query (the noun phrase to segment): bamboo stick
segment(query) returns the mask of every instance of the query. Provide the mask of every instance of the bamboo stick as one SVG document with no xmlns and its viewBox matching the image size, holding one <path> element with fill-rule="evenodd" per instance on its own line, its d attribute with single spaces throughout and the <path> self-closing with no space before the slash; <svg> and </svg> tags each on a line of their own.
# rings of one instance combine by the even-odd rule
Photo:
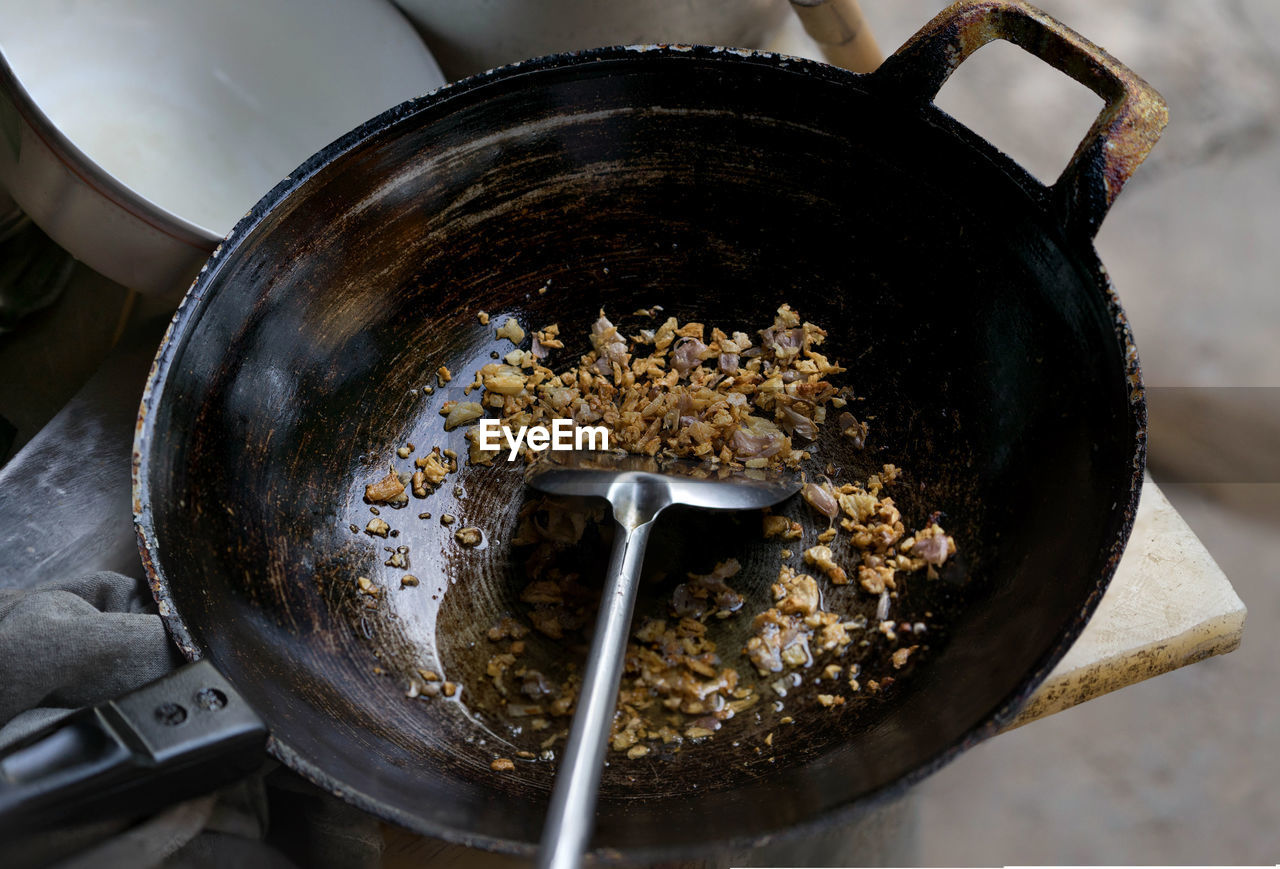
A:
<svg viewBox="0 0 1280 869">
<path fill-rule="evenodd" d="M 856 0 L 790 0 L 808 35 L 818 44 L 828 63 L 859 72 L 871 72 L 879 66 L 884 57 Z"/>
</svg>

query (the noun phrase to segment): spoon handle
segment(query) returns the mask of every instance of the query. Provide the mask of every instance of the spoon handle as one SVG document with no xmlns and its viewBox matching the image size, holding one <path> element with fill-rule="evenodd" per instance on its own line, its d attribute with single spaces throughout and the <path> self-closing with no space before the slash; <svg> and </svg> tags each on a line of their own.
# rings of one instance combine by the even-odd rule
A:
<svg viewBox="0 0 1280 869">
<path fill-rule="evenodd" d="M 580 866 L 593 829 L 596 803 L 604 756 L 609 738 L 644 553 L 653 519 L 632 528 L 619 521 L 595 631 L 569 737 L 546 818 L 538 863 L 539 869 L 575 869 Z"/>
</svg>

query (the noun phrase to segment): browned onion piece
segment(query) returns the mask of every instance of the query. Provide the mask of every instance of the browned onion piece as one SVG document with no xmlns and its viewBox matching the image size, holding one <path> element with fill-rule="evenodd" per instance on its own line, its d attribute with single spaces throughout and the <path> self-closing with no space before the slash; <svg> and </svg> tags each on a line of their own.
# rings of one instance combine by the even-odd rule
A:
<svg viewBox="0 0 1280 869">
<path fill-rule="evenodd" d="M 943 534 L 916 540 L 911 548 L 910 553 L 925 560 L 926 562 L 935 566 L 941 566 L 946 560 L 949 554 L 949 549 L 947 539 Z"/>
<path fill-rule="evenodd" d="M 820 485 L 812 483 L 806 483 L 802 489 L 801 494 L 805 501 L 818 512 L 832 520 L 839 514 L 839 505 L 834 495 L 831 491 L 829 485 Z"/>
<path fill-rule="evenodd" d="M 626 364 L 628 354 L 626 348 L 626 340 L 618 334 L 613 324 L 603 314 L 592 324 L 590 339 L 600 358 L 622 365 Z"/>
<path fill-rule="evenodd" d="M 707 349 L 705 344 L 693 337 L 683 337 L 677 343 L 671 357 L 671 367 L 683 374 L 700 365 L 700 354 Z"/>
<path fill-rule="evenodd" d="M 768 458 L 778 453 L 782 448 L 785 436 L 781 430 L 772 422 L 762 417 L 748 416 L 745 425 L 738 428 L 730 439 L 730 446 L 736 457 L 745 459 L 754 458 Z"/>
<path fill-rule="evenodd" d="M 817 427 L 813 420 L 788 406 L 782 405 L 780 409 L 783 416 L 782 423 L 790 432 L 809 440 L 816 438 L 817 434 Z"/>
</svg>

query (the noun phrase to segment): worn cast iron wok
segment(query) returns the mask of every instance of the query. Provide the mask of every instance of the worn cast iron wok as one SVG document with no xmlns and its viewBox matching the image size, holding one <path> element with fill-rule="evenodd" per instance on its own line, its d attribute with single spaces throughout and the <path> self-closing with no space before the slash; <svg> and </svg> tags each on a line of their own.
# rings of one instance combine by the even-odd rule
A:
<svg viewBox="0 0 1280 869">
<path fill-rule="evenodd" d="M 479 76 L 387 112 L 327 148 L 279 185 L 241 222 L 192 287 L 160 351 L 142 407 L 135 456 L 137 522 L 147 569 L 172 636 L 190 659 L 208 658 L 269 727 L 271 755 L 360 807 L 421 833 L 501 851 L 532 853 L 553 778 L 553 763 L 521 761 L 512 773 L 491 772 L 492 758 L 511 755 L 504 725 L 482 705 L 487 629 L 505 613 L 519 614 L 519 557 L 507 544 L 525 495 L 518 467 L 465 468 L 454 485 L 401 511 L 381 511 L 401 535 L 385 541 L 349 529 L 370 520 L 363 485 L 381 476 L 399 444 L 444 445 L 439 408 L 455 391 L 419 392 L 446 365 L 462 383 L 498 349 L 493 327 L 513 315 L 526 328 L 558 323 L 569 344 L 556 359 L 574 361 L 601 307 L 629 332 L 652 325 L 637 308 L 747 330 L 766 326 L 782 301 L 831 332 L 825 349 L 842 362 L 872 430 L 865 449 L 824 435 L 813 450 L 841 482 L 894 462 L 906 471 L 894 498 L 916 525 L 937 509 L 961 553 L 942 579 L 909 583 L 894 612 L 929 623 L 925 654 L 886 692 L 830 711 L 813 705 L 809 686 L 787 697 L 785 713 L 740 714 L 709 743 L 630 761 L 615 756 L 604 777 L 594 846 L 657 859 L 831 822 L 919 778 L 1004 725 L 1080 632 L 1111 577 L 1128 535 L 1143 475 L 1145 410 L 1132 336 L 1090 241 L 1119 190 L 1154 142 L 1165 120 L 1160 97 L 1101 50 L 1026 6 L 1002 0 L 947 10 L 870 76 L 799 60 L 702 47 L 610 48 L 537 60 Z M 1048 188 L 930 103 L 945 78 L 975 49 L 995 38 L 1012 40 L 1101 94 L 1107 106 L 1057 183 Z M 764 602 L 778 566 L 777 544 L 757 543 L 759 520 L 675 518 L 663 526 L 649 572 L 678 575 L 736 555 L 750 601 Z M 455 699 L 406 699 L 406 678 L 415 665 L 439 670 L 465 686 Z M 486 530 L 488 547 L 464 551 L 436 519 L 446 511 Z M 382 546 L 408 545 L 419 588 L 399 590 Z M 353 579 L 364 574 L 388 585 L 383 603 L 370 610 Z M 876 603 L 851 585 L 828 603 L 863 612 Z M 533 635 L 530 655 L 551 655 L 552 644 Z M 653 601 L 671 590 L 654 578 Z"/>
</svg>

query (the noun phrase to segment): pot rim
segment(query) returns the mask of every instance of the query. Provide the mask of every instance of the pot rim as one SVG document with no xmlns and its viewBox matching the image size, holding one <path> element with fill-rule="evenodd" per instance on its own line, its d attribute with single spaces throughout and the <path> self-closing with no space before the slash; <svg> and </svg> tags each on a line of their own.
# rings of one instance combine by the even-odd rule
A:
<svg viewBox="0 0 1280 869">
<path fill-rule="evenodd" d="M 101 198 L 153 230 L 176 242 L 201 251 L 208 251 L 221 240 L 221 236 L 174 213 L 134 190 L 105 169 L 69 138 L 38 105 L 0 47 L 0 93 L 8 96 L 18 116 L 49 151 L 69 172 Z"/>
</svg>

